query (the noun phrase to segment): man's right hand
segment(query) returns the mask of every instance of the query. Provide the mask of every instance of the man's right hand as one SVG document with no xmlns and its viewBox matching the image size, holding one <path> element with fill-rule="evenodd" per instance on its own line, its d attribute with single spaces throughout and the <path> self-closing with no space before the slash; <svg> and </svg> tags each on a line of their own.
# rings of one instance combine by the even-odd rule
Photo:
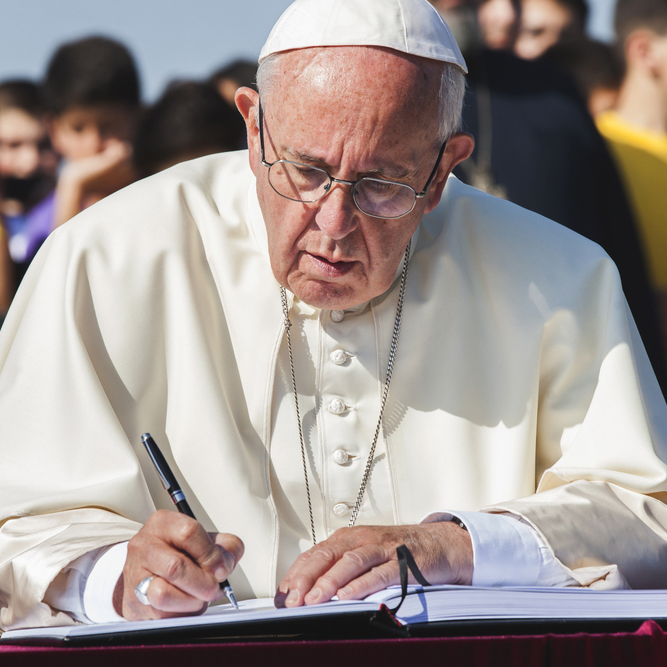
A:
<svg viewBox="0 0 667 667">
<path fill-rule="evenodd" d="M 224 596 L 219 586 L 233 570 L 244 551 L 243 543 L 238 537 L 229 534 L 209 533 L 195 520 L 185 515 L 170 511 L 160 510 L 151 515 L 147 522 L 128 544 L 128 553 L 123 572 L 117 583 L 114 595 L 114 605 L 116 612 L 129 620 L 153 619 L 202 613 L 211 602 Z M 148 587 L 147 596 L 150 606 L 143 605 L 136 597 L 135 588 L 143 579 L 150 576 L 155 576 Z"/>
</svg>

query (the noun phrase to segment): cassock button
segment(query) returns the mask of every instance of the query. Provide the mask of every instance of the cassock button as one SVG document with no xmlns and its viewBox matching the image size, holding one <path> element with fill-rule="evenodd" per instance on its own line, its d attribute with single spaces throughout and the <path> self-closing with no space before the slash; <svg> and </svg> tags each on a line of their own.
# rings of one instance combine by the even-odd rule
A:
<svg viewBox="0 0 667 667">
<path fill-rule="evenodd" d="M 345 314 L 343 310 L 333 310 L 331 313 L 331 317 L 333 321 L 337 323 L 341 322 L 344 318 Z"/>
<path fill-rule="evenodd" d="M 349 506 L 345 503 L 338 503 L 333 506 L 333 510 L 334 514 L 341 517 L 347 515 L 350 510 Z"/>
<path fill-rule="evenodd" d="M 344 350 L 340 349 L 336 349 L 331 353 L 330 357 L 332 362 L 337 365 L 341 365 L 345 364 L 348 359 L 353 356 Z"/>
<path fill-rule="evenodd" d="M 349 454 L 345 450 L 341 449 L 334 450 L 333 457 L 335 463 L 339 465 L 344 465 L 350 459 Z"/>
<path fill-rule="evenodd" d="M 346 412 L 347 407 L 343 400 L 337 398 L 332 400 L 329 405 L 329 411 L 334 414 L 340 415 Z"/>
</svg>

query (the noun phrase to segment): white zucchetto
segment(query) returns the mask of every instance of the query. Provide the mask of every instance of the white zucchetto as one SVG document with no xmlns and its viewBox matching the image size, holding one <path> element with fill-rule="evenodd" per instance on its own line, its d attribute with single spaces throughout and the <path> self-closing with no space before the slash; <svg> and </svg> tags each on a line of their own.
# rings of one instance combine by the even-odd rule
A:
<svg viewBox="0 0 667 667">
<path fill-rule="evenodd" d="M 449 28 L 437 10 L 426 0 L 296 0 L 282 15 L 275 24 L 260 54 L 259 62 L 273 54 L 290 50 L 316 47 L 339 46 L 378 46 L 421 57 L 455 64 L 467 73 L 465 61 Z"/>
</svg>

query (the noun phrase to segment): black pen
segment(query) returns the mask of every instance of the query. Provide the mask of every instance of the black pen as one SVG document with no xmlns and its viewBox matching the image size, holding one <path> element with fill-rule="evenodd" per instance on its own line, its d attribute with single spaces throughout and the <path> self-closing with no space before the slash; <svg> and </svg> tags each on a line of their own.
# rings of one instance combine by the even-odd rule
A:
<svg viewBox="0 0 667 667">
<path fill-rule="evenodd" d="M 152 461 L 156 468 L 162 483 L 180 513 L 184 514 L 196 520 L 196 518 L 190 507 L 180 486 L 157 445 L 149 433 L 142 434 L 142 441 Z M 227 579 L 220 583 L 221 589 L 236 610 L 240 610 L 237 602 L 232 588 Z"/>
</svg>

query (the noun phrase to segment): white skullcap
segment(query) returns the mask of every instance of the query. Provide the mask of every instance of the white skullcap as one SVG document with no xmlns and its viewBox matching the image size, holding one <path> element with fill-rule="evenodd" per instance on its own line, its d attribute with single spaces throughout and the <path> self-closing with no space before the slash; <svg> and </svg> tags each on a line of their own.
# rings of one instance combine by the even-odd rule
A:
<svg viewBox="0 0 667 667">
<path fill-rule="evenodd" d="M 270 55 L 284 51 L 314 47 L 343 46 L 375 46 L 384 47 L 412 55 L 455 64 L 467 73 L 467 68 L 459 48 L 449 28 L 437 10 L 426 0 L 296 0 L 281 16 L 273 28 L 260 54 L 259 63 Z"/>
</svg>

